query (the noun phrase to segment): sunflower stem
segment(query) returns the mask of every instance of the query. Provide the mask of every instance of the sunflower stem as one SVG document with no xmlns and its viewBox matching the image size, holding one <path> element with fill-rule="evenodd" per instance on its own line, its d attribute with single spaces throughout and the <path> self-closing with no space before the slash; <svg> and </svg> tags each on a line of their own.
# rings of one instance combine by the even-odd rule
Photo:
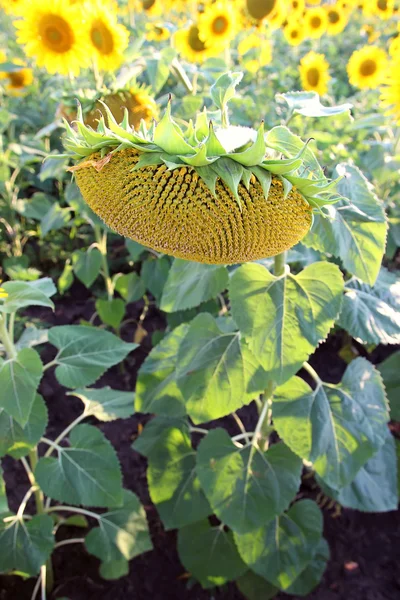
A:
<svg viewBox="0 0 400 600">
<path fill-rule="evenodd" d="M 2 343 L 6 352 L 8 359 L 12 359 L 16 358 L 17 354 L 15 347 L 12 340 L 12 337 L 7 329 L 7 325 L 6 316 L 2 317 L 0 314 L 0 340 Z"/>
<path fill-rule="evenodd" d="M 274 275 L 278 277 L 284 274 L 285 270 L 286 262 L 286 251 L 285 251 L 275 256 L 274 261 Z"/>
</svg>

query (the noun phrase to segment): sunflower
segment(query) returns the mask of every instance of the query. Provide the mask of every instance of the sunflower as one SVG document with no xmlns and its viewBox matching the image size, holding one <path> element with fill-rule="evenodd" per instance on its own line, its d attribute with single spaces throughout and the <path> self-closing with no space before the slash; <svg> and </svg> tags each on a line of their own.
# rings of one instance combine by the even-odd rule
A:
<svg viewBox="0 0 400 600">
<path fill-rule="evenodd" d="M 293 20 L 294 17 L 302 16 L 305 8 L 305 0 L 288 0 L 288 11 L 290 19 Z"/>
<path fill-rule="evenodd" d="M 17 42 L 25 46 L 26 56 L 35 57 L 38 65 L 45 67 L 49 73 L 72 74 L 77 74 L 81 68 L 88 65 L 90 50 L 86 42 L 84 23 L 76 10 L 62 0 L 35 0 L 25 4 L 24 13 L 24 18 L 14 22 L 17 32 Z"/>
<path fill-rule="evenodd" d="M 400 55 L 400 35 L 396 35 L 398 36 L 392 38 L 390 41 L 388 49 L 389 55 L 393 58 L 399 57 Z"/>
<path fill-rule="evenodd" d="M 387 56 L 384 50 L 376 46 L 365 46 L 355 51 L 354 51 L 349 60 L 347 67 L 348 76 L 351 84 L 362 89 L 366 88 L 373 89 L 377 88 L 384 78 L 387 65 Z"/>
<path fill-rule="evenodd" d="M 128 45 L 129 39 L 129 31 L 122 25 L 118 24 L 116 15 L 102 2 L 98 1 L 91 5 L 87 17 L 88 36 L 91 47 L 94 52 L 94 58 L 98 68 L 102 70 L 113 71 L 117 69 L 123 61 L 123 54 Z"/>
<path fill-rule="evenodd" d="M 204 11 L 199 17 L 198 21 L 199 33 L 199 38 L 204 42 L 206 46 L 217 44 L 222 46 L 226 46 L 232 40 L 236 33 L 237 29 L 237 22 L 236 11 L 231 9 L 226 1 L 220 0 L 206 7 Z"/>
<path fill-rule="evenodd" d="M 337 4 L 333 5 L 326 5 L 325 8 L 327 16 L 327 33 L 331 35 L 336 35 L 342 32 L 346 26 L 348 21 L 346 13 L 344 9 Z"/>
<path fill-rule="evenodd" d="M 285 38 L 290 45 L 296 46 L 300 44 L 304 39 L 304 32 L 303 28 L 296 19 L 288 21 L 287 25 L 284 27 L 283 32 Z"/>
<path fill-rule="evenodd" d="M 241 40 L 238 46 L 238 52 L 242 59 L 242 63 L 245 69 L 251 73 L 256 73 L 260 68 L 269 64 L 272 59 L 272 45 L 270 41 L 253 32 Z"/>
<path fill-rule="evenodd" d="M 8 294 L 5 289 L 0 286 L 0 299 L 4 299 L 8 297 Z M 0 284 L 2 283 L 0 279 Z"/>
<path fill-rule="evenodd" d="M 329 64 L 323 54 L 319 54 L 311 51 L 301 59 L 299 68 L 302 87 L 307 91 L 314 91 L 323 96 L 327 91 L 330 78 L 328 71 L 329 69 Z"/>
<path fill-rule="evenodd" d="M 279 27 L 284 22 L 287 11 L 286 6 L 283 0 L 245 0 L 245 11 L 250 20 L 260 23 L 266 21 L 274 27 Z"/>
<path fill-rule="evenodd" d="M 316 39 L 321 37 L 325 32 L 327 28 L 328 23 L 328 19 L 326 11 L 321 7 L 316 7 L 307 9 L 304 18 L 305 36 Z"/>
<path fill-rule="evenodd" d="M 220 45 L 208 46 L 199 38 L 199 27 L 197 24 L 193 23 L 186 28 L 178 30 L 174 35 L 174 44 L 179 53 L 187 60 L 194 63 L 202 63 L 208 58 L 219 54 L 222 50 Z"/>
<path fill-rule="evenodd" d="M 31 69 L 27 68 L 21 59 L 16 59 L 12 62 L 16 67 L 16 71 L 0 72 L 0 79 L 9 81 L 5 86 L 6 91 L 11 95 L 17 96 L 22 94 L 26 88 L 33 82 L 33 73 Z M 0 51 L 0 63 L 7 61 L 4 53 Z"/>
<path fill-rule="evenodd" d="M 138 12 L 144 12 L 148 16 L 158 16 L 162 14 L 163 10 L 163 6 L 161 0 L 138 0 L 138 4 L 137 8 Z"/>
<path fill-rule="evenodd" d="M 123 120 L 125 108 L 128 110 L 128 120 L 130 125 L 136 129 L 139 128 L 142 118 L 146 124 L 150 124 L 153 120 L 158 118 L 158 108 L 154 99 L 147 88 L 135 85 L 128 89 L 124 89 L 107 95 L 101 98 L 102 102 L 107 105 L 113 116 L 119 123 Z M 107 115 L 102 104 L 97 100 L 94 105 L 84 116 L 84 123 L 96 130 L 98 121 L 102 114 L 108 124 Z"/>
<path fill-rule="evenodd" d="M 395 117 L 397 124 L 400 124 L 400 59 L 398 58 L 390 64 L 382 86 L 380 99 L 383 107 L 387 109 L 387 113 Z"/>
<path fill-rule="evenodd" d="M 363 4 L 363 11 L 366 16 L 379 16 L 383 20 L 387 20 L 392 18 L 394 13 L 394 0 L 366 0 Z"/>
<path fill-rule="evenodd" d="M 146 32 L 147 30 L 146 37 L 147 41 L 161 42 L 169 39 L 171 34 L 170 30 L 166 27 L 160 23 L 146 23 Z"/>
</svg>

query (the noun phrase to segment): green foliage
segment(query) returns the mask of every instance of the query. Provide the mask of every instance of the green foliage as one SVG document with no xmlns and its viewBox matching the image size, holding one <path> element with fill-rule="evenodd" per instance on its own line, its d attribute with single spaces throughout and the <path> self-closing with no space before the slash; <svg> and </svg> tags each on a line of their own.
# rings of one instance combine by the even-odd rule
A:
<svg viewBox="0 0 400 600">
<path fill-rule="evenodd" d="M 134 412 L 134 394 L 130 392 L 126 392 L 112 389 L 108 386 L 99 389 L 79 388 L 69 393 L 69 395 L 77 396 L 84 404 L 84 414 L 86 417 L 93 416 L 99 420 L 105 422 L 121 418 L 125 419 L 131 416 Z"/>
<path fill-rule="evenodd" d="M 37 515 L 27 522 L 25 522 L 17 517 L 10 522 L 0 522 L 0 544 L 1 548 L 0 557 L 0 572 L 5 572 L 15 570 L 19 571 L 29 576 L 37 575 L 41 567 L 46 561 L 50 555 L 54 547 L 53 522 L 50 516 L 46 515 Z"/>
<path fill-rule="evenodd" d="M 100 272 L 102 257 L 100 251 L 96 248 L 90 248 L 86 251 L 76 250 L 72 256 L 73 271 L 76 276 L 86 287 L 90 288 L 93 283 L 97 278 Z"/>
<path fill-rule="evenodd" d="M 0 410 L 0 456 L 11 455 L 14 459 L 18 459 L 26 455 L 37 446 L 42 436 L 44 435 L 48 420 L 47 409 L 43 399 L 39 394 L 36 394 L 29 416 L 29 419 L 24 428 L 4 410 Z"/>
<path fill-rule="evenodd" d="M 380 372 L 383 380 L 390 406 L 390 418 L 396 421 L 400 421 L 400 352 L 397 351 L 377 366 Z"/>
</svg>

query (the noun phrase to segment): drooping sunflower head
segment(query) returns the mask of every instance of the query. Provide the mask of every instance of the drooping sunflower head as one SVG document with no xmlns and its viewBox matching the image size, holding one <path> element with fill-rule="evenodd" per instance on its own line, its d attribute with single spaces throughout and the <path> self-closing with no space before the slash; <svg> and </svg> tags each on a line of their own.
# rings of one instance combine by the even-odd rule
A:
<svg viewBox="0 0 400 600">
<path fill-rule="evenodd" d="M 330 35 L 337 35 L 343 31 L 346 26 L 348 22 L 348 18 L 345 10 L 337 4 L 332 5 L 326 5 L 325 9 L 327 16 L 327 33 Z"/>
<path fill-rule="evenodd" d="M 317 39 L 321 37 L 325 33 L 327 28 L 328 20 L 326 12 L 322 7 L 314 7 L 306 10 L 304 18 L 305 35 L 310 38 Z"/>
<path fill-rule="evenodd" d="M 88 42 L 91 48 L 91 53 L 100 70 L 113 71 L 117 69 L 123 61 L 123 54 L 128 45 L 129 39 L 129 32 L 124 26 L 118 23 L 114 12 L 103 2 L 98 0 L 92 4 L 88 5 L 88 11 L 86 17 Z"/>
<path fill-rule="evenodd" d="M 326 94 L 328 89 L 328 83 L 330 79 L 329 72 L 329 64 L 323 54 L 317 53 L 311 51 L 301 59 L 299 69 L 302 87 L 307 91 L 314 91 L 321 95 Z"/>
<path fill-rule="evenodd" d="M 381 94 L 380 99 L 382 105 L 386 111 L 386 113 L 394 118 L 399 125 L 400 123 L 400 58 L 398 57 L 390 63 L 381 88 Z"/>
<path fill-rule="evenodd" d="M 26 55 L 35 58 L 38 65 L 46 68 L 49 73 L 77 74 L 82 67 L 86 67 L 89 63 L 90 50 L 86 42 L 86 31 L 81 11 L 75 11 L 74 7 L 60 0 L 34 0 L 25 4 L 24 11 L 24 18 L 14 22 L 17 32 L 17 42 L 24 45 Z"/>
<path fill-rule="evenodd" d="M 213 4 L 207 5 L 199 17 L 198 21 L 199 31 L 199 38 L 204 42 L 206 46 L 220 45 L 224 47 L 229 44 L 235 35 L 238 29 L 237 14 L 232 8 L 226 0 L 219 0 Z"/>
<path fill-rule="evenodd" d="M 227 120 L 225 97 L 233 97 L 231 91 L 241 78 L 240 74 L 228 73 L 220 78 L 211 89 L 212 98 L 221 111 L 221 125 L 213 125 L 204 110 L 184 132 L 172 118 L 170 101 L 162 119 L 148 130 L 143 123 L 137 131 L 129 127 L 127 111 L 121 124 L 117 124 L 110 110 L 105 107 L 108 123 L 101 117 L 96 131 L 84 125 L 82 118 L 78 119 L 76 132 L 66 123 L 67 135 L 64 144 L 68 155 L 81 161 L 72 170 L 86 202 L 112 229 L 158 251 L 186 259 L 215 264 L 231 264 L 274 255 L 292 246 L 306 234 L 312 223 L 312 210 L 337 199 L 333 191 L 335 182 L 329 182 L 308 146 L 284 127 L 277 127 L 266 133 L 262 122 L 258 129 L 230 126 Z"/>
<path fill-rule="evenodd" d="M 377 88 L 385 77 L 388 61 L 385 51 L 378 47 L 368 45 L 354 51 L 349 60 L 347 67 L 348 76 L 351 84 L 362 89 L 373 89 Z"/>
</svg>

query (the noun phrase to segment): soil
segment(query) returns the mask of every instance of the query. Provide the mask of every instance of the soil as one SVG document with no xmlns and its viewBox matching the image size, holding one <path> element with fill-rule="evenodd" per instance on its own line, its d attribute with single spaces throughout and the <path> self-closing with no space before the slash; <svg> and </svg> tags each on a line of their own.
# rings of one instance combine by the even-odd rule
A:
<svg viewBox="0 0 400 600">
<path fill-rule="evenodd" d="M 131 560 L 129 574 L 116 581 L 105 581 L 98 574 L 99 561 L 87 553 L 81 543 L 58 548 L 53 555 L 56 588 L 48 600 L 65 599 L 78 600 L 244 600 L 234 583 L 212 591 L 205 591 L 197 584 L 190 586 L 188 576 L 178 557 L 176 547 L 176 531 L 165 531 L 150 500 L 146 479 L 146 460 L 131 449 L 132 442 L 149 417 L 144 415 L 136 415 L 128 419 L 102 423 L 93 418 L 90 422 L 101 429 L 117 450 L 124 477 L 124 486 L 139 495 L 147 514 L 154 550 Z M 400 513 L 365 514 L 343 508 L 338 517 L 335 508 L 324 507 L 324 533 L 331 549 L 331 557 L 321 584 L 308 596 L 309 600 L 399 600 L 400 594 Z M 108 385 L 116 389 L 134 390 L 137 370 L 151 348 L 151 333 L 165 328 L 163 317 L 155 308 L 150 308 L 143 323 L 147 334 L 138 350 L 125 361 L 123 372 L 119 365 L 109 370 L 96 384 L 99 388 Z M 68 296 L 58 300 L 55 312 L 40 308 L 29 310 L 29 318 L 53 325 L 79 323 L 81 319 L 89 320 L 95 309 L 90 295 L 81 284 L 75 283 Z M 81 412 L 81 402 L 76 398 L 66 395 L 66 390 L 58 384 L 52 369 L 48 369 L 43 379 L 40 391 L 48 404 L 50 420 L 47 436 L 54 437 Z M 330 336 L 309 361 L 325 380 L 338 383 L 347 364 L 337 354 L 343 343 L 342 332 Z M 11 510 L 17 508 L 26 490 L 27 482 L 25 472 L 19 463 L 10 458 L 5 458 L 3 464 Z M 32 578 L 25 581 L 15 576 L 0 576 L 0 600 L 30 600 L 35 582 Z M 121 337 L 131 342 L 144 304 L 139 302 L 128 306 L 130 323 L 121 329 Z M 82 536 L 82 529 L 62 526 L 57 533 L 57 540 Z M 302 487 L 300 495 L 316 498 L 318 491 L 312 481 L 307 480 Z M 379 346 L 369 357 L 375 364 L 383 360 L 391 350 Z M 250 426 L 255 417 L 254 405 L 241 410 L 241 418 Z M 231 433 L 237 433 L 234 421 L 229 417 L 210 425 L 224 424 Z M 54 348 L 45 345 L 41 356 L 46 363 L 54 357 Z M 278 600 L 293 598 L 282 593 L 277 596 Z M 365 355 L 365 350 L 359 347 L 359 351 Z"/>
</svg>

